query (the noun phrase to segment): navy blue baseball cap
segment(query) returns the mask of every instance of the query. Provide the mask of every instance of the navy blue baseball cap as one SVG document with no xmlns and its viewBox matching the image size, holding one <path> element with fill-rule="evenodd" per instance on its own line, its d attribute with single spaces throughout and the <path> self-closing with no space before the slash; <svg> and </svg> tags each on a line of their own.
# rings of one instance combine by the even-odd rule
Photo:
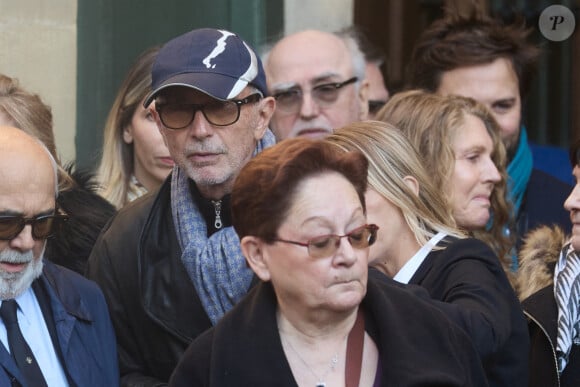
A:
<svg viewBox="0 0 580 387">
<path fill-rule="evenodd" d="M 237 35 L 229 31 L 207 28 L 194 30 L 173 39 L 165 44 L 158 53 L 152 68 L 152 76 L 151 91 L 145 100 L 144 104 L 146 108 L 163 89 L 174 86 L 181 86 L 193 88 L 221 101 L 235 98 L 246 86 L 250 84 L 257 88 L 263 95 L 267 95 L 267 90 L 265 74 L 261 61 L 252 48 Z"/>
</svg>

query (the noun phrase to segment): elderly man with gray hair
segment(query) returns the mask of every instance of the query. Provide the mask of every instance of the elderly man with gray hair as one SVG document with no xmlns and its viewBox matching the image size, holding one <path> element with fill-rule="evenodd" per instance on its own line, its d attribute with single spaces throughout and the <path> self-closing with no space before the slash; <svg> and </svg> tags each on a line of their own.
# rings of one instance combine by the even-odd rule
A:
<svg viewBox="0 0 580 387">
<path fill-rule="evenodd" d="M 369 82 L 365 79 L 365 60 L 355 40 L 351 38 L 317 30 L 305 30 L 285 37 L 278 41 L 263 56 L 269 93 L 277 100 L 276 109 L 270 122 L 270 126 L 278 140 L 297 136 L 322 137 L 329 134 L 335 129 L 352 122 L 367 119 Z"/>
</svg>

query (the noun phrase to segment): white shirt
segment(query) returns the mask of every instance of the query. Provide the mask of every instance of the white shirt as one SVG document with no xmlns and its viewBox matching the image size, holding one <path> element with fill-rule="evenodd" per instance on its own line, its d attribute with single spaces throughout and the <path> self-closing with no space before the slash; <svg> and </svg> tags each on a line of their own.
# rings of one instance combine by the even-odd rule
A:
<svg viewBox="0 0 580 387">
<path fill-rule="evenodd" d="M 416 254 L 408 261 L 405 264 L 397 273 L 397 274 L 392 278 L 398 282 L 408 284 L 411 279 L 426 257 L 431 251 L 447 234 L 443 232 L 439 232 L 439 233 L 432 237 Z"/>
<path fill-rule="evenodd" d="M 15 299 L 18 304 L 17 317 L 22 334 L 32 351 L 39 365 L 46 382 L 48 386 L 53 387 L 68 386 L 66 376 L 54 348 L 43 314 L 33 290 L 30 286 L 24 293 Z M 8 341 L 6 327 L 0 317 L 0 340 L 8 352 L 10 352 Z"/>
</svg>

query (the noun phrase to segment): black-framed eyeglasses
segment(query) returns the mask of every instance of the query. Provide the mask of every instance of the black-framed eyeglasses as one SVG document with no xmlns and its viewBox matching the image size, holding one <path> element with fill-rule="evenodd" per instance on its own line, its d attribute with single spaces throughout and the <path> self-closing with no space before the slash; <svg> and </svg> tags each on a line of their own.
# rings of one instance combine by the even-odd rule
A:
<svg viewBox="0 0 580 387">
<path fill-rule="evenodd" d="M 318 236 L 310 239 L 306 242 L 301 242 L 282 239 L 278 238 L 273 240 L 276 242 L 280 242 L 293 244 L 306 247 L 308 248 L 308 254 L 313 258 L 322 258 L 332 256 L 339 248 L 341 239 L 346 237 L 353 248 L 362 249 L 369 247 L 376 241 L 378 226 L 374 224 L 366 224 L 351 231 L 344 235 L 339 235 L 331 234 Z"/>
<path fill-rule="evenodd" d="M 386 101 L 378 100 L 369 100 L 368 103 L 369 114 L 375 115 L 386 103 Z"/>
<path fill-rule="evenodd" d="M 236 123 L 240 116 L 240 110 L 242 105 L 258 102 L 262 97 L 261 93 L 256 93 L 239 100 L 235 99 L 223 101 L 215 99 L 204 104 L 156 103 L 155 108 L 159 115 L 161 121 L 165 127 L 176 130 L 186 128 L 192 123 L 197 112 L 201 111 L 206 120 L 211 124 L 217 126 L 227 126 Z"/>
<path fill-rule="evenodd" d="M 358 77 L 355 76 L 342 82 L 321 84 L 313 87 L 310 92 L 312 98 L 320 107 L 329 107 L 337 101 L 341 89 L 345 86 L 354 83 L 358 81 Z M 276 109 L 285 113 L 297 113 L 301 109 L 304 92 L 300 87 L 293 87 L 288 89 L 278 91 L 272 95 L 277 101 Z"/>
<path fill-rule="evenodd" d="M 32 237 L 36 240 L 42 240 L 53 236 L 62 226 L 68 219 L 68 216 L 64 214 L 56 214 L 52 215 L 45 215 L 31 218 L 27 218 L 20 216 L 0 216 L 0 240 L 11 240 L 17 237 L 22 231 L 26 225 L 30 224 Z"/>
</svg>

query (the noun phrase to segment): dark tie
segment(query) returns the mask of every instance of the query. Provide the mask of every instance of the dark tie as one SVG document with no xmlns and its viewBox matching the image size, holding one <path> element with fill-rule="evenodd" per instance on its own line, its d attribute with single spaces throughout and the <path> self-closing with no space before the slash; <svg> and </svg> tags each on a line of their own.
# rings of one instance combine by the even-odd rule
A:
<svg viewBox="0 0 580 387">
<path fill-rule="evenodd" d="M 4 300 L 0 308 L 0 315 L 6 327 L 8 340 L 11 353 L 27 382 L 28 386 L 33 387 L 45 387 L 47 386 L 39 366 L 30 348 L 26 342 L 19 327 L 17 317 L 17 304 L 15 300 L 11 299 L 9 300 Z"/>
</svg>

